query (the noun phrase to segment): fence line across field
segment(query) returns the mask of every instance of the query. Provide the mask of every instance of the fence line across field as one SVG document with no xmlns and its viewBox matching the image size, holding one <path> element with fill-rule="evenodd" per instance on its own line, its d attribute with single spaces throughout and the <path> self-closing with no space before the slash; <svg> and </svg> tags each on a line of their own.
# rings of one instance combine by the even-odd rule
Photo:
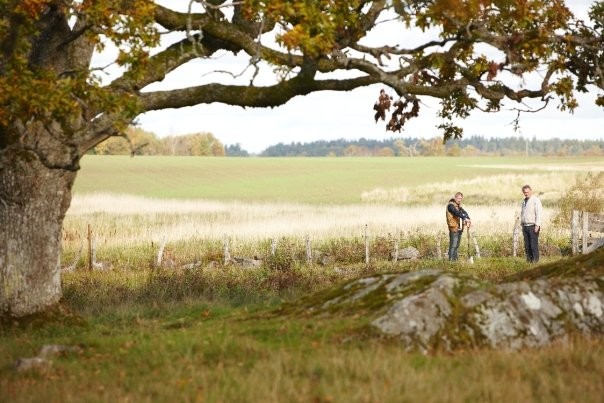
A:
<svg viewBox="0 0 604 403">
<path fill-rule="evenodd" d="M 580 253 L 586 254 L 604 245 L 604 215 L 574 210 L 572 214 L 571 227 L 571 246 L 573 255 Z M 101 270 L 108 269 L 109 265 L 96 261 L 97 247 L 93 229 L 91 224 L 87 224 L 86 238 L 88 249 L 86 266 L 90 270 Z M 249 261 L 254 261 L 254 265 L 259 265 L 257 257 L 249 258 L 233 257 L 231 251 L 231 238 L 225 234 L 222 241 L 223 264 L 227 265 L 234 262 Z M 512 257 L 518 257 L 521 231 L 520 216 L 516 213 L 512 237 Z M 371 258 L 370 254 L 372 238 L 369 233 L 369 228 L 366 223 L 363 230 L 364 253 L 364 261 L 366 265 L 370 264 Z M 159 248 L 155 259 L 153 260 L 155 267 L 162 267 L 165 263 L 164 255 L 168 241 L 164 237 L 159 243 Z M 442 230 L 435 235 L 435 256 L 439 259 L 446 259 L 446 250 L 442 251 L 442 238 L 447 235 Z M 390 256 L 393 262 L 409 258 L 401 255 L 401 251 L 399 247 L 400 237 L 396 236 L 392 238 L 393 244 Z M 313 264 L 313 253 L 311 236 L 307 234 L 304 238 L 304 248 L 306 256 L 307 264 Z M 468 231 L 468 238 L 472 240 L 475 258 L 481 258 L 481 251 L 475 231 Z M 74 271 L 83 253 L 84 242 L 82 243 L 72 263 L 62 269 L 65 271 Z M 277 252 L 279 243 L 278 238 L 270 238 L 270 256 L 275 256 Z M 468 239 L 468 258 L 472 254 Z M 192 266 L 197 267 L 200 263 Z M 375 239 L 381 238 L 377 235 Z"/>
<path fill-rule="evenodd" d="M 87 260 L 87 270 L 104 270 L 109 268 L 109 265 L 96 261 L 97 249 L 96 240 L 92 226 L 88 223 L 87 227 L 86 238 L 88 247 Z M 222 245 L 223 259 L 222 264 L 227 265 L 247 258 L 233 257 L 231 253 L 231 240 L 228 235 L 224 235 Z M 371 259 L 371 238 L 367 225 L 365 225 L 363 239 L 364 246 L 365 264 L 369 266 Z M 164 255 L 168 241 L 164 237 L 158 244 L 158 250 L 155 259 L 153 260 L 155 267 L 162 267 L 165 262 Z M 401 250 L 399 247 L 400 237 L 393 237 L 393 246 L 391 255 L 393 263 L 400 260 L 410 259 L 401 255 Z M 306 262 L 312 265 L 313 257 L 312 241 L 309 235 L 304 236 L 304 246 L 306 257 Z M 435 255 L 438 259 L 444 259 L 445 255 L 442 253 L 441 244 L 444 233 L 440 231 L 435 237 L 436 248 Z M 62 269 L 65 271 L 74 271 L 81 257 L 83 249 L 83 243 L 72 264 L 71 264 Z M 275 256 L 277 252 L 279 242 L 277 238 L 270 238 L 270 255 Z M 473 241 L 475 257 L 480 258 L 480 250 L 475 232 L 471 232 L 471 236 Z"/>
</svg>

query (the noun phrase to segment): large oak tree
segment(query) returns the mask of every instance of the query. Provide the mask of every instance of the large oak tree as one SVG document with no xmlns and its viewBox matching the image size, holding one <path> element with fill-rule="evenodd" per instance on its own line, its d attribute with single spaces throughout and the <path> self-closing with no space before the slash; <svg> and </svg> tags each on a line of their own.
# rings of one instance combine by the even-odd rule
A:
<svg viewBox="0 0 604 403">
<path fill-rule="evenodd" d="M 61 295 L 60 275 L 61 225 L 71 200 L 71 191 L 83 154 L 109 137 L 121 135 L 141 112 L 216 102 L 247 107 L 270 107 L 280 105 L 294 97 L 324 90 L 343 91 L 379 83 L 391 89 L 400 99 L 383 96 L 375 108 L 376 119 L 385 118 L 389 130 L 400 130 L 405 121 L 420 114 L 421 97 L 439 98 L 445 139 L 462 135 L 452 119 L 467 116 L 472 110 L 497 111 L 505 101 L 520 107 L 527 99 L 547 102 L 553 94 L 562 109 L 576 107 L 573 94 L 594 85 L 602 89 L 602 1 L 594 2 L 591 22 L 576 22 L 562 0 L 403 0 L 378 1 L 296 0 L 190 1 L 190 12 L 179 12 L 149 0 L 0 0 L 0 315 L 21 316 L 38 312 L 56 303 Z M 256 85 L 255 74 L 247 85 L 212 83 L 171 90 L 152 91 L 148 88 L 186 63 L 196 60 L 210 64 L 217 53 L 231 52 L 243 56 L 254 73 L 270 68 L 276 78 L 274 85 Z M 112 66 L 120 66 L 122 74 L 108 84 L 102 81 L 104 66 L 92 68 L 93 55 L 110 45 L 119 50 Z M 365 40 L 367 35 L 385 24 L 399 24 L 377 46 Z M 424 32 L 432 38 L 408 47 L 408 32 Z M 172 38 L 171 46 L 162 46 L 164 36 Z M 524 82 L 509 77 L 528 77 Z"/>
</svg>

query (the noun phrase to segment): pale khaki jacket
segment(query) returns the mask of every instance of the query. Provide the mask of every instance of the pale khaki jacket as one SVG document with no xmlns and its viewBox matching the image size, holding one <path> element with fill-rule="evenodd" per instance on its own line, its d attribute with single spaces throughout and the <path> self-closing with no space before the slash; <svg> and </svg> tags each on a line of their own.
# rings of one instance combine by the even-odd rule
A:
<svg viewBox="0 0 604 403">
<path fill-rule="evenodd" d="M 521 202 L 521 225 L 535 225 L 541 227 L 542 223 L 543 212 L 543 208 L 539 198 L 535 196 L 531 196 L 528 200 Z"/>
</svg>

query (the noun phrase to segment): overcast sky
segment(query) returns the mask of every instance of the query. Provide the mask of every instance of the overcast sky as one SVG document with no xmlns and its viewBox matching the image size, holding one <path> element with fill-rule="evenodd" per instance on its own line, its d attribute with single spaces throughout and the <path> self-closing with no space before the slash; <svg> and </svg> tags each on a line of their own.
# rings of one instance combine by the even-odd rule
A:
<svg viewBox="0 0 604 403">
<path fill-rule="evenodd" d="M 352 140 L 362 138 L 381 140 L 393 137 L 414 137 L 429 138 L 442 135 L 436 127 L 441 121 L 435 114 L 438 109 L 438 102 L 425 99 L 419 116 L 408 122 L 402 133 L 385 132 L 385 122 L 374 123 L 372 107 L 383 85 L 376 85 L 347 92 L 320 92 L 292 99 L 285 105 L 271 109 L 247 108 L 216 104 L 149 112 L 138 117 L 137 122 L 141 128 L 156 133 L 159 137 L 200 132 L 211 132 L 224 144 L 239 144 L 249 152 L 258 153 L 273 144 L 345 138 Z M 558 111 L 554 102 L 545 110 L 535 114 L 522 114 L 520 131 L 514 131 L 512 122 L 517 112 L 505 110 L 495 114 L 487 114 L 477 111 L 463 121 L 454 122 L 464 128 L 466 138 L 475 135 L 491 137 L 525 136 L 540 139 L 553 138 L 604 139 L 604 111 L 593 104 L 596 90 L 579 98 L 581 105 L 573 114 Z M 189 63 L 172 73 L 161 83 L 152 85 L 147 90 L 175 88 L 210 82 L 234 83 L 232 76 L 211 72 L 217 70 L 227 70 L 239 75 L 246 65 L 228 53 L 223 53 L 215 58 L 218 66 L 202 62 Z M 566 3 L 579 15 L 583 15 L 591 0 L 571 0 Z M 272 79 L 267 71 L 260 78 L 259 84 L 269 84 Z M 250 74 L 242 76 L 237 83 L 248 84 Z M 163 4 L 173 7 L 175 0 L 167 1 Z M 507 100 L 508 107 L 515 106 Z M 389 89 L 390 94 L 396 97 L 395 93 Z"/>
</svg>

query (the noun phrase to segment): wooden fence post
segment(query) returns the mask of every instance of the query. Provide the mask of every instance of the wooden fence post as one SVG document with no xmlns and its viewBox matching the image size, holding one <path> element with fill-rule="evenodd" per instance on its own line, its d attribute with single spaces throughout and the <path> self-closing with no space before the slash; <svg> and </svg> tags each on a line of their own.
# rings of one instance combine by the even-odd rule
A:
<svg viewBox="0 0 604 403">
<path fill-rule="evenodd" d="M 586 255 L 587 251 L 589 232 L 588 228 L 589 218 L 589 213 L 584 211 L 585 212 L 582 212 L 583 219 L 582 228 L 582 246 L 581 253 Z"/>
<path fill-rule="evenodd" d="M 604 236 L 601 235 L 604 234 L 604 215 L 593 213 L 585 213 L 586 215 L 588 214 L 588 227 L 586 237 L 588 241 L 587 243 L 588 245 L 584 252 L 585 253 L 590 253 L 595 250 L 603 246 L 604 246 Z"/>
<path fill-rule="evenodd" d="M 93 269 L 93 263 L 94 259 L 93 252 L 94 254 L 93 248 L 92 233 L 92 229 L 90 224 L 88 224 L 87 230 L 88 250 L 88 268 L 91 272 Z"/>
<path fill-rule="evenodd" d="M 396 235 L 394 241 L 394 245 L 393 258 L 393 262 L 397 262 L 398 261 L 399 245 L 398 232 L 397 230 Z"/>
<path fill-rule="evenodd" d="M 369 247 L 368 230 L 368 226 L 366 223 L 365 228 L 365 261 L 366 265 L 369 265 Z"/>
<path fill-rule="evenodd" d="M 160 245 L 157 256 L 156 262 L 156 266 L 157 268 L 161 267 L 162 263 L 164 250 L 166 245 L 166 239 L 163 239 Z"/>
<path fill-rule="evenodd" d="M 305 237 L 306 251 L 306 258 L 308 263 L 312 263 L 312 257 L 311 244 L 309 235 L 306 235 Z"/>
<path fill-rule="evenodd" d="M 275 256 L 276 252 L 277 244 L 277 240 L 273 238 L 272 240 L 271 238 L 271 251 L 270 249 L 271 256 Z"/>
<path fill-rule="evenodd" d="M 224 265 L 226 265 L 230 262 L 231 258 L 230 259 L 229 244 L 229 238 L 225 234 L 223 244 L 224 261 Z"/>
<path fill-rule="evenodd" d="M 571 241 L 572 255 L 577 255 L 579 252 L 579 233 L 580 211 L 576 210 L 572 210 L 571 231 Z"/>
<path fill-rule="evenodd" d="M 473 242 L 475 250 L 476 256 L 476 258 L 480 259 L 481 257 L 479 246 L 476 237 L 475 232 L 472 232 L 471 235 Z"/>
<path fill-rule="evenodd" d="M 520 231 L 521 227 L 520 222 L 520 216 L 517 212 L 516 214 L 514 227 L 513 234 L 513 246 L 512 255 L 513 257 L 517 257 L 518 253 L 518 247 Z"/>
</svg>

